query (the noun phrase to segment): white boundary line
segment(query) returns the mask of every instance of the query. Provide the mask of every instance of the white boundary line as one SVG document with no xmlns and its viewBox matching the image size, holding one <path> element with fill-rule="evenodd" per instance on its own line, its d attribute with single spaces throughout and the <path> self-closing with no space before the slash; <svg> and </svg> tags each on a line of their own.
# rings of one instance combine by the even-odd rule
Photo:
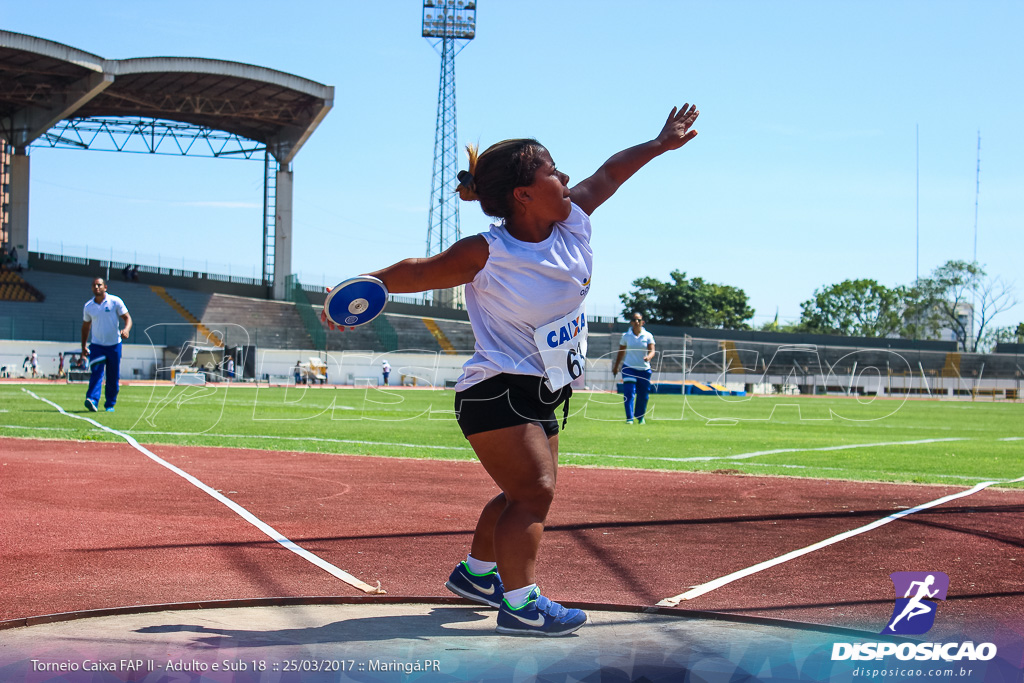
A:
<svg viewBox="0 0 1024 683">
<path fill-rule="evenodd" d="M 831 451 L 892 445 L 914 445 L 943 442 L 973 440 L 972 436 L 959 438 L 930 439 L 900 442 L 884 442 L 823 447 L 779 449 L 726 456 L 712 456 L 688 458 L 674 458 L 647 456 L 630 456 L 618 454 L 603 454 L 563 451 L 561 455 L 588 458 L 605 458 L 625 460 L 642 460 L 678 462 L 747 459 L 757 456 L 791 452 Z M 472 452 L 471 448 L 456 446 L 443 446 L 397 442 L 385 442 L 306 436 L 287 436 L 256 434 L 234 434 L 203 432 L 203 436 L 225 439 L 250 439 L 280 441 L 337 443 L 358 445 L 383 446 L 418 449 Z M 846 468 L 773 463 L 746 463 L 751 466 L 825 470 L 847 472 Z M 0 429 L 14 429 L 50 431 L 75 431 L 71 428 L 0 425 Z M 142 435 L 192 436 L 193 432 L 183 432 L 128 430 L 131 434 Z M 928 473 L 906 473 L 912 476 L 928 476 L 969 481 L 975 481 L 981 478 L 956 475 L 943 475 Z M 1024 437 L 997 438 L 997 441 L 1007 441 L 1024 440 Z"/>
<path fill-rule="evenodd" d="M 203 432 L 204 437 L 234 439 L 246 438 L 270 440 L 326 442 L 418 448 L 460 451 L 471 451 L 471 448 L 452 446 L 440 446 L 394 442 L 380 442 L 312 437 L 296 437 L 254 434 L 226 434 Z M 801 469 L 813 469 L 817 471 L 848 472 L 847 468 L 807 465 L 747 462 L 746 467 L 755 467 Z M 906 476 L 943 478 L 969 482 L 985 481 L 984 478 L 960 475 L 952 475 L 918 472 L 904 472 Z M 562 455 L 592 458 L 602 457 L 635 460 L 657 460 L 660 458 L 653 458 L 607 454 L 596 454 L 573 452 L 562 452 Z M 76 431 L 71 427 L 40 427 L 0 424 L 0 429 L 17 429 L 29 431 Z M 176 432 L 128 430 L 132 435 L 193 435 L 189 432 Z M 1017 440 L 1024 440 L 1022 437 L 1012 437 L 1008 439 L 997 439 L 998 441 Z M 332 453 L 317 451 L 317 455 L 336 455 Z M 867 447 L 867 443 L 855 447 Z M 699 473 L 704 470 L 694 470 Z"/>
<path fill-rule="evenodd" d="M 993 485 L 1003 483 L 1014 483 L 1024 481 L 1024 476 L 1011 480 L 982 482 L 968 490 L 953 494 L 931 501 L 910 509 L 899 511 L 869 524 L 837 535 L 803 548 L 741 570 L 695 587 L 679 595 L 661 600 L 656 604 L 660 606 L 676 607 L 681 601 L 693 599 L 730 583 L 836 543 L 877 528 L 911 514 L 931 508 L 953 500 L 971 495 Z"/>
<path fill-rule="evenodd" d="M 395 442 L 382 442 L 306 436 L 299 437 L 291 436 L 282 436 L 258 434 L 232 434 L 204 432 L 203 436 L 219 438 L 242 439 L 255 439 L 289 441 L 337 443 L 359 445 L 372 445 L 443 450 L 451 450 L 470 451 L 473 449 L 467 447 L 430 445 Z M 133 434 L 150 435 L 191 436 L 190 432 L 149 431 L 131 430 Z"/>
<path fill-rule="evenodd" d="M 786 448 L 751 452 L 725 456 L 706 456 L 683 458 L 658 458 L 676 462 L 692 462 L 747 459 L 764 455 L 787 453 L 825 451 L 835 451 L 862 448 L 868 448 L 884 446 L 909 445 L 915 445 L 972 440 L 968 437 L 952 437 L 903 441 L 897 441 L 857 444 L 851 444 L 821 447 L 799 448 Z"/>
<path fill-rule="evenodd" d="M 181 477 L 226 506 L 280 545 L 339 579 L 364 592 L 372 594 L 385 593 L 378 580 L 377 586 L 371 586 L 294 543 L 241 506 L 186 472 L 162 459 L 138 443 L 133 437 L 103 425 L 89 418 L 66 412 L 61 406 L 22 387 L 22 390 L 34 398 L 54 407 L 63 415 L 88 422 L 99 428 L 122 438 L 137 450 L 155 462 Z"/>
</svg>

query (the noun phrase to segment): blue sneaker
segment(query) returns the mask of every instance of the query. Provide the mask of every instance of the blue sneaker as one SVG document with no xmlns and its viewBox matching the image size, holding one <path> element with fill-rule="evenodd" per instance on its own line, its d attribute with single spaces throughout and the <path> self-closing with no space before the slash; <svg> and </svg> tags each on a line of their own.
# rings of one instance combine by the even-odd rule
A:
<svg viewBox="0 0 1024 683">
<path fill-rule="evenodd" d="M 504 594 L 502 582 L 496 570 L 484 575 L 478 575 L 471 572 L 464 561 L 458 564 L 451 574 L 445 586 L 454 593 L 460 596 L 495 608 L 499 607 Z"/>
<path fill-rule="evenodd" d="M 87 398 L 84 405 L 91 412 L 98 412 L 98 407 L 95 401 Z"/>
<path fill-rule="evenodd" d="M 115 412 L 115 408 L 112 406 L 110 407 L 105 408 L 105 412 L 111 412 L 109 413 Z"/>
<path fill-rule="evenodd" d="M 587 619 L 586 613 L 578 609 L 569 609 L 541 595 L 538 589 L 533 589 L 527 603 L 519 609 L 512 609 L 504 599 L 499 608 L 496 631 L 505 634 L 545 636 L 552 637 L 569 635 L 583 626 Z"/>
</svg>

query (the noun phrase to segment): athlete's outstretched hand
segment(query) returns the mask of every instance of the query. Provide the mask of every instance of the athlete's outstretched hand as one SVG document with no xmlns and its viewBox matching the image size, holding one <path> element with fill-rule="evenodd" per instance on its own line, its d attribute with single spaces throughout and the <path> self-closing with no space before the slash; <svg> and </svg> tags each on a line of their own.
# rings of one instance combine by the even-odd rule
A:
<svg viewBox="0 0 1024 683">
<path fill-rule="evenodd" d="M 697 136 L 697 130 L 691 128 L 699 114 L 696 106 L 687 103 L 680 109 L 673 107 L 662 130 L 656 139 L 666 150 L 676 150 Z"/>
</svg>

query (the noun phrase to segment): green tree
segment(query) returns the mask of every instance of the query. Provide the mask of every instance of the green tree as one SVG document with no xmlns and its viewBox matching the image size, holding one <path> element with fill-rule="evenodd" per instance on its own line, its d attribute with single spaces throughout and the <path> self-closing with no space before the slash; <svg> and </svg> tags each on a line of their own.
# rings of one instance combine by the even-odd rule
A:
<svg viewBox="0 0 1024 683">
<path fill-rule="evenodd" d="M 993 352 L 997 344 L 1004 343 L 1020 343 L 1020 338 L 1024 330 L 1024 323 L 1021 323 L 1016 326 L 989 327 L 981 339 L 978 344 L 977 350 L 988 353 Z"/>
<path fill-rule="evenodd" d="M 901 315 L 903 307 L 903 294 L 900 288 L 890 289 L 871 279 L 846 280 L 817 290 L 813 297 L 801 304 L 802 312 L 799 326 L 805 331 L 814 333 L 869 337 L 883 337 L 898 332 L 901 327 Z"/>
<path fill-rule="evenodd" d="M 919 279 L 906 291 L 904 319 L 906 323 L 903 335 L 915 338 L 930 338 L 943 328 L 952 330 L 962 349 L 970 352 L 978 348 L 992 319 L 999 313 L 1015 306 L 1017 302 L 1012 287 L 997 277 L 989 279 L 983 267 L 976 262 L 952 260 L 936 268 L 929 277 Z"/>
<path fill-rule="evenodd" d="M 754 316 L 754 310 L 748 306 L 748 297 L 743 290 L 735 287 L 707 282 L 700 278 L 687 279 L 685 272 L 675 270 L 670 273 L 670 281 L 664 282 L 652 277 L 642 277 L 633 281 L 633 291 L 619 296 L 623 306 L 623 314 L 627 319 L 634 311 L 642 313 L 648 322 L 682 326 L 729 329 L 750 329 L 749 320 Z"/>
<path fill-rule="evenodd" d="M 773 322 L 763 323 L 761 326 L 756 328 L 759 331 L 768 332 L 791 333 L 797 333 L 810 332 L 800 321 L 784 322 Z"/>
<path fill-rule="evenodd" d="M 768 332 L 791 333 L 801 333 L 809 331 L 801 321 L 780 322 L 779 317 L 778 310 L 776 310 L 775 318 L 771 321 L 763 323 L 760 327 L 756 328 L 759 331 Z"/>
<path fill-rule="evenodd" d="M 903 288 L 903 304 L 902 321 L 899 334 L 906 339 L 932 340 L 937 338 L 943 326 L 941 318 L 929 292 L 926 280 L 919 279 L 913 284 Z"/>
</svg>

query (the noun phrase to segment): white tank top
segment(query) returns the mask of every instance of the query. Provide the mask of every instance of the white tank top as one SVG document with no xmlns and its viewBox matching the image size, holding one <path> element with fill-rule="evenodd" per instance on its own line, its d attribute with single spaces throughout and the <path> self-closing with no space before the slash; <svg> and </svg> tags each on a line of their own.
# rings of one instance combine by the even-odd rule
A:
<svg viewBox="0 0 1024 683">
<path fill-rule="evenodd" d="M 489 257 L 484 267 L 466 287 L 466 306 L 476 339 L 474 356 L 463 366 L 463 373 L 455 388 L 460 391 L 500 373 L 545 376 L 544 368 L 534 336 L 535 330 L 578 309 L 590 290 L 593 258 L 590 218 L 574 203 L 570 215 L 565 221 L 554 224 L 551 236 L 539 243 L 522 242 L 511 236 L 501 220 L 482 235 L 489 243 Z"/>
</svg>

